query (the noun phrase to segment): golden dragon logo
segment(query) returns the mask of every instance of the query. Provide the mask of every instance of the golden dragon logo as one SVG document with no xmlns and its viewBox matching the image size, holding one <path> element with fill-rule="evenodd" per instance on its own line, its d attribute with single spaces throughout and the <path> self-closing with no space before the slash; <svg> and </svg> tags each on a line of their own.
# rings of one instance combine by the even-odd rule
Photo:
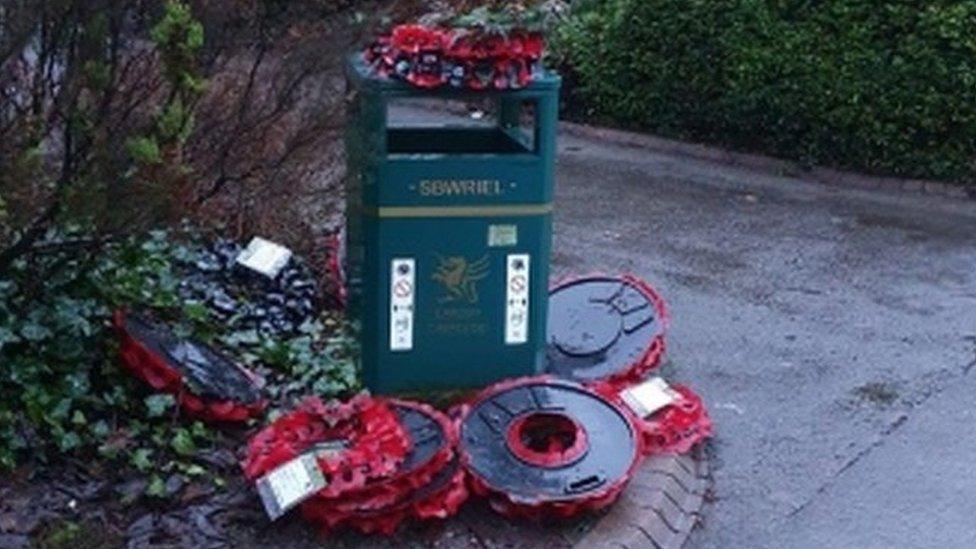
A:
<svg viewBox="0 0 976 549">
<path fill-rule="evenodd" d="M 442 284 L 445 289 L 445 294 L 440 300 L 444 302 L 464 301 L 470 304 L 477 304 L 479 300 L 477 288 L 477 282 L 485 278 L 489 271 L 489 258 L 487 254 L 482 258 L 472 262 L 461 256 L 442 257 L 438 255 L 438 266 L 432 278 Z"/>
</svg>

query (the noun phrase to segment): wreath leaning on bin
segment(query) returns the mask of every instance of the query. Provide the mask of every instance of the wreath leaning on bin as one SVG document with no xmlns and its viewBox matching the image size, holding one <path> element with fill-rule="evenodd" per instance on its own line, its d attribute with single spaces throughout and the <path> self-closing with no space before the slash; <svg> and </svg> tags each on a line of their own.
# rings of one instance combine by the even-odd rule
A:
<svg viewBox="0 0 976 549">
<path fill-rule="evenodd" d="M 364 51 L 364 59 L 376 76 L 406 81 L 415 86 L 428 89 L 446 86 L 476 90 L 496 89 L 501 90 L 523 88 L 531 82 L 535 74 L 540 73 L 545 41 L 544 30 L 553 19 L 565 12 L 564 3 L 549 1 L 526 7 L 517 2 L 507 3 L 497 7 L 484 6 L 460 15 L 440 13 L 422 18 L 423 23 L 405 24 L 394 27 L 390 33 L 379 37 Z"/>
</svg>

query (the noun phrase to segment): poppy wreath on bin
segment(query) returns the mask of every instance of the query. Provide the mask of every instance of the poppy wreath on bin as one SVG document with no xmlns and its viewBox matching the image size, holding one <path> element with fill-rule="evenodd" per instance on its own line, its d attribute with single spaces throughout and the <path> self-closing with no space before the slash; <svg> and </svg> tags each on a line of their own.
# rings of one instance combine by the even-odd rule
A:
<svg viewBox="0 0 976 549">
<path fill-rule="evenodd" d="M 241 422 L 261 414 L 268 404 L 261 394 L 262 380 L 256 375 L 210 347 L 197 342 L 180 340 L 169 328 L 144 317 L 119 310 L 113 314 L 113 324 L 120 338 L 120 361 L 123 367 L 158 391 L 173 395 L 182 409 L 191 415 L 207 421 L 224 422 Z"/>
<path fill-rule="evenodd" d="M 517 31 L 505 36 L 472 32 L 464 29 L 446 29 L 410 24 L 395 27 L 391 34 L 379 38 L 365 50 L 364 57 L 376 76 L 403 80 L 417 87 L 429 89 L 445 86 L 475 90 L 497 89 L 502 90 L 523 88 L 532 81 L 533 69 L 540 63 L 544 49 L 544 39 L 540 32 Z"/>
<path fill-rule="evenodd" d="M 316 496 L 333 498 L 363 487 L 371 479 L 386 477 L 395 472 L 411 448 L 409 436 L 386 401 L 361 394 L 346 402 L 323 403 L 318 397 L 309 397 L 295 410 L 282 416 L 252 437 L 248 444 L 246 457 L 242 465 L 246 478 L 253 482 L 278 467 L 308 452 L 315 452 L 317 463 L 328 484 Z"/>
</svg>

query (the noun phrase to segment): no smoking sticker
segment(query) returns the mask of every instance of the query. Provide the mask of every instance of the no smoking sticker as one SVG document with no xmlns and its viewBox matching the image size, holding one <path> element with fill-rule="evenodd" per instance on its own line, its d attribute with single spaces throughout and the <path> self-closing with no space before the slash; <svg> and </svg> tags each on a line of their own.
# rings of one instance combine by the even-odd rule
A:
<svg viewBox="0 0 976 549">
<path fill-rule="evenodd" d="M 517 275 L 512 278 L 510 284 L 513 292 L 521 292 L 525 290 L 526 286 L 526 281 L 525 276 L 521 275 Z"/>
<path fill-rule="evenodd" d="M 401 298 L 405 298 L 410 296 L 412 292 L 412 286 L 409 281 L 405 280 L 400 280 L 395 283 L 394 289 L 394 293 L 397 297 Z"/>
<path fill-rule="evenodd" d="M 526 343 L 528 339 L 529 297 L 529 254 L 508 254 L 506 261 L 507 266 L 506 275 L 507 284 L 506 291 L 505 340 L 506 345 L 518 345 Z"/>
<path fill-rule="evenodd" d="M 415 291 L 415 278 L 416 266 L 414 258 L 394 258 L 391 263 L 389 323 L 389 332 L 390 350 L 403 352 L 412 350 L 413 344 L 413 314 Z"/>
</svg>

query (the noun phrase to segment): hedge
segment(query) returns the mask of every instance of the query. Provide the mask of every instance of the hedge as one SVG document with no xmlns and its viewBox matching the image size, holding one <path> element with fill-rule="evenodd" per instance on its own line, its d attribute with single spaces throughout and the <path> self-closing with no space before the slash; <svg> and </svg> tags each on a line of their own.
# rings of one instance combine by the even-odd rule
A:
<svg viewBox="0 0 976 549">
<path fill-rule="evenodd" d="M 713 143 L 820 164 L 902 176 L 932 178 L 976 184 L 976 1 L 792 0 L 593 0 L 581 4 L 573 18 L 558 29 L 554 41 L 554 57 L 568 75 L 567 105 L 586 118 L 684 139 Z"/>
</svg>

